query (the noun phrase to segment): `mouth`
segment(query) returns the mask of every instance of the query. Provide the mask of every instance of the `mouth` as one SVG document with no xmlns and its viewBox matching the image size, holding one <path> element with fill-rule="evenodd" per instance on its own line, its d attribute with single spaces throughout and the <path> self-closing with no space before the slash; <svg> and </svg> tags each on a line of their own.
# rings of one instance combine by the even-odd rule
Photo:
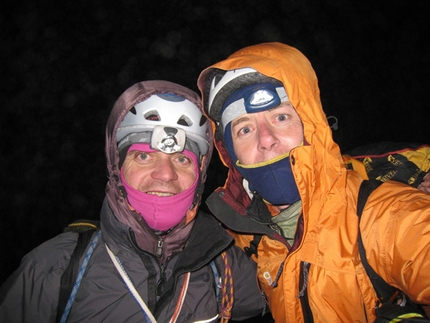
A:
<svg viewBox="0 0 430 323">
<path fill-rule="evenodd" d="M 165 192 L 149 191 L 145 193 L 148 194 L 153 195 L 166 197 L 175 195 L 176 194 Z"/>
</svg>

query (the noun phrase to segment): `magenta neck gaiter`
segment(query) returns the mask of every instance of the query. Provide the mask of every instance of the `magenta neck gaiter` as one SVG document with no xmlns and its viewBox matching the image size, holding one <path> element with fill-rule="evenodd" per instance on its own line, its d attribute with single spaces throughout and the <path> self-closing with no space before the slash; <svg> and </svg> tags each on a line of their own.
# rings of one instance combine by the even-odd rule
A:
<svg viewBox="0 0 430 323">
<path fill-rule="evenodd" d="M 137 190 L 130 186 L 126 181 L 121 170 L 120 174 L 122 182 L 127 193 L 127 198 L 131 206 L 138 212 L 139 212 L 151 229 L 159 231 L 165 231 L 179 224 L 186 215 L 187 210 L 190 209 L 194 199 L 195 193 L 199 178 L 198 162 L 196 156 L 190 151 L 184 150 L 182 153 L 193 160 L 195 167 L 196 178 L 192 186 L 180 193 L 172 196 L 159 196 L 145 193 Z M 137 150 L 145 152 L 158 152 L 158 150 L 154 150 L 149 147 L 149 144 L 133 144 L 128 151 Z"/>
</svg>

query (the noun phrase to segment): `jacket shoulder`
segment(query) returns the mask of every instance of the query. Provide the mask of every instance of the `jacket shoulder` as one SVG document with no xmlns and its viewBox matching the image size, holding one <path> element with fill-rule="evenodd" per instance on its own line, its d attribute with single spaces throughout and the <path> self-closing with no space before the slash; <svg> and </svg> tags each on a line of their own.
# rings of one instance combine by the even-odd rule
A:
<svg viewBox="0 0 430 323">
<path fill-rule="evenodd" d="M 4 322 L 49 321 L 54 321 L 57 307 L 61 276 L 69 263 L 70 256 L 76 245 L 77 237 L 77 233 L 62 233 L 38 246 L 23 257 L 20 265 L 4 283 L 0 290 L 0 321 Z"/>
<path fill-rule="evenodd" d="M 430 233 L 428 229 L 430 225 L 430 195 L 408 185 L 392 181 L 388 181 L 379 187 L 370 195 L 367 203 L 364 208 L 360 224 L 361 232 L 369 264 L 389 284 L 404 291 L 415 303 L 430 304 L 430 292 L 427 288 L 430 284 L 430 278 L 427 274 L 430 270 Z"/>
</svg>

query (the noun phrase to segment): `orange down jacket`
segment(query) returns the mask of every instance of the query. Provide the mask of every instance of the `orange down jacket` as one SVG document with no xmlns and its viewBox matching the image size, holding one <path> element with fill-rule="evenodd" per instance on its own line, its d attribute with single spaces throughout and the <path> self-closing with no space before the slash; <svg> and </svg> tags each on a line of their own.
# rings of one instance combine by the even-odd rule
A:
<svg viewBox="0 0 430 323">
<path fill-rule="evenodd" d="M 252 257 L 258 264 L 258 279 L 267 297 L 270 309 L 276 322 L 303 322 L 307 321 L 322 322 L 367 322 L 375 319 L 372 309 L 377 301 L 376 296 L 359 256 L 357 244 L 358 229 L 361 232 L 369 264 L 390 284 L 402 290 L 415 302 L 430 305 L 430 195 L 404 184 L 393 182 L 384 183 L 372 193 L 365 207 L 360 224 L 356 214 L 358 190 L 363 178 L 355 171 L 346 169 L 339 147 L 334 141 L 320 99 L 317 77 L 308 59 L 296 49 L 280 43 L 264 43 L 245 48 L 204 70 L 199 77 L 198 84 L 205 100 L 205 82 L 212 68 L 227 70 L 250 67 L 266 75 L 282 81 L 292 104 L 296 109 L 303 123 L 306 144 L 290 151 L 292 168 L 302 201 L 302 235 L 297 247 L 290 253 L 285 242 L 274 234 L 265 234 L 258 245 L 258 258 Z M 209 198 L 209 207 L 220 218 L 228 216 L 247 220 L 246 208 L 251 201 L 242 186 L 242 177 L 234 168 L 219 138 L 216 145 L 222 160 L 229 169 L 226 184 L 215 191 L 216 199 Z M 254 232 L 246 232 L 245 225 L 239 225 L 235 233 L 236 243 L 243 248 L 248 247 Z M 228 206 L 211 205 L 211 200 Z M 276 285 L 268 284 L 275 280 L 280 275 Z M 307 306 L 303 302 L 303 296 L 307 296 Z M 303 280 L 303 275 L 307 276 L 307 285 Z"/>
</svg>

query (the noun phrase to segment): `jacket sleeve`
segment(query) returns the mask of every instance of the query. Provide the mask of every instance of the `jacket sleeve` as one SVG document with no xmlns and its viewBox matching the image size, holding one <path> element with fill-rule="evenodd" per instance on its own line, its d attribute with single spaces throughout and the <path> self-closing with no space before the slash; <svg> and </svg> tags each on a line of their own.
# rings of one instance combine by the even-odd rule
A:
<svg viewBox="0 0 430 323">
<path fill-rule="evenodd" d="M 364 229 L 366 233 L 366 241 L 362 241 L 368 250 L 367 257 L 371 266 L 390 284 L 405 292 L 414 302 L 425 305 L 430 305 L 430 194 L 424 193 L 414 188 L 402 184 L 387 182 L 372 193 L 367 206 L 367 220 Z"/>
<path fill-rule="evenodd" d="M 67 266 L 71 254 L 76 243 L 76 234 L 69 233 L 62 234 L 42 244 L 23 257 L 19 267 L 4 283 L 0 289 L 0 322 L 55 322 L 59 293 L 61 276 Z"/>
<path fill-rule="evenodd" d="M 265 307 L 265 303 L 262 296 L 258 283 L 256 273 L 256 263 L 245 255 L 245 254 L 238 246 L 233 246 L 228 250 L 229 261 L 231 264 L 233 276 L 234 292 L 234 304 L 232 312 L 232 319 L 237 320 L 241 320 L 262 314 Z"/>
</svg>

